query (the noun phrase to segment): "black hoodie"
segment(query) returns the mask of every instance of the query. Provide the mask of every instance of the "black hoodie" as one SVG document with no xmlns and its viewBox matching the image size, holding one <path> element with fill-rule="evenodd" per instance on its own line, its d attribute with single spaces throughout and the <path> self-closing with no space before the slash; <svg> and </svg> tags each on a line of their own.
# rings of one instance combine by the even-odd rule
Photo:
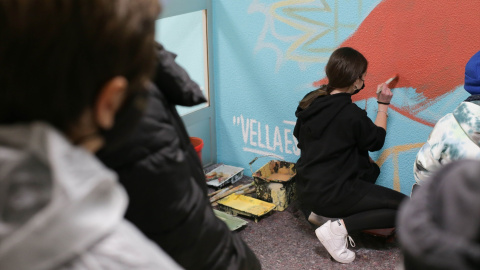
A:
<svg viewBox="0 0 480 270">
<path fill-rule="evenodd" d="M 328 213 L 328 207 L 348 207 L 359 201 L 368 191 L 372 185 L 362 180 L 377 178 L 379 173 L 378 165 L 370 162 L 368 152 L 380 150 L 383 146 L 386 134 L 384 129 L 375 125 L 367 116 L 366 112 L 353 103 L 350 94 L 345 93 L 318 97 L 311 105 L 304 110 L 298 107 L 296 112 L 297 120 L 293 135 L 298 139 L 298 146 L 302 153 L 297 163 L 297 174 L 296 179 L 299 198 L 303 206 L 319 214 Z"/>
</svg>

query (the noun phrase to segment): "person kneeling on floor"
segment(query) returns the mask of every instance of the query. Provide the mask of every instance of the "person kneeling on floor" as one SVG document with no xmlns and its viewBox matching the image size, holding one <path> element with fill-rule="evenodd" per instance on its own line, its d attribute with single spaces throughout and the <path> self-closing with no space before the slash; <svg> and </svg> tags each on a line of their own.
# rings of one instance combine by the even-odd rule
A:
<svg viewBox="0 0 480 270">
<path fill-rule="evenodd" d="M 297 164 L 296 180 L 298 195 L 304 214 L 309 217 L 310 213 L 328 217 L 327 221 L 314 232 L 333 258 L 342 263 L 351 263 L 355 258 L 355 253 L 348 249 L 347 239 L 354 246 L 353 240 L 348 236 L 349 232 L 369 229 L 390 228 L 395 226 L 395 219 L 399 203 L 407 197 L 402 193 L 374 184 L 381 170 L 369 156 L 368 152 L 381 150 L 385 141 L 389 103 L 393 94 L 385 84 L 378 85 L 378 111 L 375 122 L 371 121 L 366 112 L 353 103 L 351 96 L 357 93 L 364 88 L 366 79 L 368 62 L 362 54 L 352 48 L 344 47 L 333 52 L 326 65 L 326 72 L 329 82 L 317 90 L 311 92 L 302 99 L 296 111 L 297 120 L 294 132 L 301 154 Z"/>
</svg>

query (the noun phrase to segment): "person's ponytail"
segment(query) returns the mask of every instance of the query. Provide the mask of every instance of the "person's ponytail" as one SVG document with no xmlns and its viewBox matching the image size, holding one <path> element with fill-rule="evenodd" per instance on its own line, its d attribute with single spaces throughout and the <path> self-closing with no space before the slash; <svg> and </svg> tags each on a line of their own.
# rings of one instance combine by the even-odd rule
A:
<svg viewBox="0 0 480 270">
<path fill-rule="evenodd" d="M 322 96 L 330 95 L 330 94 L 334 89 L 334 87 L 332 87 L 329 85 L 322 85 L 321 87 L 316 90 L 313 91 L 306 96 L 300 101 L 299 106 L 301 109 L 305 109 L 309 107 L 314 100 L 319 97 Z"/>
</svg>

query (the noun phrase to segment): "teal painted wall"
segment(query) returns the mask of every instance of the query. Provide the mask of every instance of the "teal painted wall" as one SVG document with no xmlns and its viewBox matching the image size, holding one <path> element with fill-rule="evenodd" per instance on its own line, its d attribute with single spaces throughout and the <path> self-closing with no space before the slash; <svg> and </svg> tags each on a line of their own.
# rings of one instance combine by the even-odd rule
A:
<svg viewBox="0 0 480 270">
<path fill-rule="evenodd" d="M 394 90 L 394 96 L 388 124 L 387 139 L 383 149 L 370 155 L 383 168 L 377 183 L 409 194 L 413 182 L 413 164 L 418 149 L 426 140 L 435 122 L 444 115 L 450 112 L 468 95 L 463 89 L 463 73 L 462 66 L 475 51 L 465 47 L 461 39 L 451 43 L 451 32 L 460 34 L 457 25 L 442 23 L 443 11 L 452 9 L 451 1 L 375 0 L 276 0 L 213 0 L 214 83 L 216 94 L 216 113 L 218 161 L 227 164 L 244 167 L 246 174 L 250 174 L 248 163 L 257 156 L 268 155 L 294 162 L 298 159 L 299 153 L 292 132 L 296 120 L 294 113 L 299 100 L 308 92 L 315 89 L 314 84 L 324 77 L 324 68 L 331 51 L 345 43 L 358 48 L 371 61 L 372 67 L 367 78 L 365 94 L 355 101 L 360 108 L 367 108 L 368 115 L 374 120 L 377 104 L 373 94 L 378 84 L 389 78 L 384 75 L 400 72 L 401 87 Z M 425 37 L 425 42 L 437 36 L 441 40 L 435 48 L 423 48 L 421 39 L 414 43 L 407 38 L 413 35 Z M 471 25 L 473 18 L 454 17 L 460 24 Z M 450 57 L 453 52 L 458 61 L 459 65 L 447 65 L 450 61 L 441 57 Z M 472 9 L 472 4 L 454 4 L 459 11 Z M 254 163 L 253 172 L 269 160 L 264 158 Z M 448 75 L 434 75 L 434 70 L 449 71 Z M 382 31 L 393 31 L 387 36 L 380 36 Z M 426 20 L 417 19 L 421 11 Z M 480 38 L 473 36 L 476 43 Z"/>
<path fill-rule="evenodd" d="M 205 73 L 206 72 L 204 63 L 205 57 L 205 34 L 203 22 L 204 18 L 203 11 L 197 11 L 169 17 L 157 20 L 155 39 L 159 42 L 169 51 L 177 54 L 176 62 L 188 71 L 190 77 L 199 85 L 204 93 L 207 94 L 206 88 Z M 178 110 L 181 116 L 206 106 L 206 104 L 201 104 L 193 107 L 186 107 L 178 106 Z"/>
</svg>

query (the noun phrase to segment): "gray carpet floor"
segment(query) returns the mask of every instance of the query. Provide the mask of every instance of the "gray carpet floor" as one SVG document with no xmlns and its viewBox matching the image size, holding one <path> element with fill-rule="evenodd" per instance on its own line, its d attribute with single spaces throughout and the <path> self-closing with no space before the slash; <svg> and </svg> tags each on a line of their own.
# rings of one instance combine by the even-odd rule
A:
<svg viewBox="0 0 480 270">
<path fill-rule="evenodd" d="M 360 232 L 351 235 L 357 245 L 353 249 L 357 255 L 355 261 L 349 264 L 342 264 L 333 260 L 317 238 L 314 232 L 315 228 L 307 222 L 303 214 L 298 208 L 298 204 L 294 202 L 284 212 L 273 211 L 256 222 L 251 218 L 238 216 L 248 222 L 247 226 L 235 232 L 246 242 L 258 257 L 264 270 L 301 270 L 334 269 L 398 269 L 401 262 L 401 252 L 396 240 L 365 234 Z M 236 185 L 252 182 L 252 178 L 244 176 Z M 215 165 L 205 169 L 206 173 L 216 167 Z"/>
</svg>

